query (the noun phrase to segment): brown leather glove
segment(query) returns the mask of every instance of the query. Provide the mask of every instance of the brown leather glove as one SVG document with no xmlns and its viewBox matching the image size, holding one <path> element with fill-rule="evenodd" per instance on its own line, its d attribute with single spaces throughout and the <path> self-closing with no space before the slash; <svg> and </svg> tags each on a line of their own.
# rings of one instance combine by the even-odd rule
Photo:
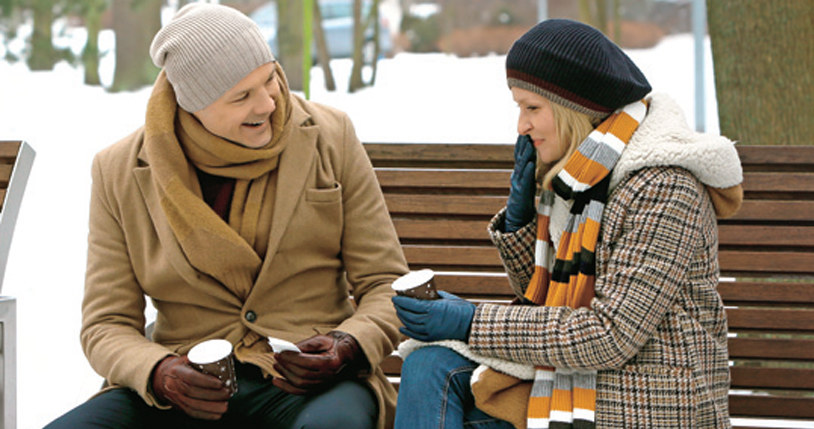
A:
<svg viewBox="0 0 814 429">
<path fill-rule="evenodd" d="M 231 395 L 230 390 L 216 377 L 199 372 L 188 365 L 188 358 L 184 356 L 167 356 L 157 365 L 152 375 L 152 388 L 154 393 L 159 400 L 181 410 L 191 417 L 209 420 L 219 420 L 227 410 L 229 399 Z"/>
<path fill-rule="evenodd" d="M 339 380 L 355 378 L 369 370 L 369 364 L 358 343 L 351 335 L 338 331 L 332 331 L 325 335 L 317 335 L 302 341 L 297 344 L 302 353 L 287 351 L 277 354 L 274 367 L 284 378 L 273 378 L 273 384 L 285 392 L 299 395 L 319 392 Z"/>
</svg>

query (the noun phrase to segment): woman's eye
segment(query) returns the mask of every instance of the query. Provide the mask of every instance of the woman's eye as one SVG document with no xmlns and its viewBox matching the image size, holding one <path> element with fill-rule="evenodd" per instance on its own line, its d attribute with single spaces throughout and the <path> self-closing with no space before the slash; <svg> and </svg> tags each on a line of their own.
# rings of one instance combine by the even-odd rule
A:
<svg viewBox="0 0 814 429">
<path fill-rule="evenodd" d="M 538 106 L 527 106 L 526 109 L 528 111 L 534 111 L 538 109 Z"/>
</svg>

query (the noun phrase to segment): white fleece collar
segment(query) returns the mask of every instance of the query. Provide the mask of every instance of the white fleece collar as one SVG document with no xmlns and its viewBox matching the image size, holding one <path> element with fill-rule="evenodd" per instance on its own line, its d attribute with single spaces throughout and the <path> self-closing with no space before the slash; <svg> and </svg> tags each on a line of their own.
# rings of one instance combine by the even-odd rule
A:
<svg viewBox="0 0 814 429">
<path fill-rule="evenodd" d="M 612 191 L 627 174 L 645 167 L 664 166 L 677 166 L 688 170 L 699 180 L 706 185 L 716 188 L 727 188 L 740 184 L 743 179 L 741 164 L 733 141 L 721 136 L 696 132 L 690 129 L 680 108 L 667 94 L 653 94 L 648 97 L 649 104 L 648 113 L 633 135 L 612 172 L 610 187 Z"/>
</svg>

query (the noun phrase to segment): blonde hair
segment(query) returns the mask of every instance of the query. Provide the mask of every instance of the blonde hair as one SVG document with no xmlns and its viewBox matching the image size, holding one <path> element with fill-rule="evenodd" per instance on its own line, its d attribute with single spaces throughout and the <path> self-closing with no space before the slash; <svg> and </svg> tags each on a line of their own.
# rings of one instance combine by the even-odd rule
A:
<svg viewBox="0 0 814 429">
<path fill-rule="evenodd" d="M 593 117 L 553 102 L 550 102 L 561 148 L 565 149 L 563 157 L 552 164 L 543 164 L 540 159 L 538 153 L 536 178 L 542 183 L 543 189 L 548 189 L 552 180 L 562 169 L 567 161 L 576 150 L 580 143 L 602 122 L 603 118 Z"/>
</svg>

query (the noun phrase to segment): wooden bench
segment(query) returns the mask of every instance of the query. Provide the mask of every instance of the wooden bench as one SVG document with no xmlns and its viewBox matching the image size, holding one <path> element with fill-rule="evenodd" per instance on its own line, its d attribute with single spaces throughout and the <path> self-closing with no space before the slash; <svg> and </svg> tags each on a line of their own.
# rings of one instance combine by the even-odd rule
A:
<svg viewBox="0 0 814 429">
<path fill-rule="evenodd" d="M 730 410 L 735 428 L 760 427 L 766 419 L 788 419 L 790 425 L 814 421 L 814 147 L 770 147 L 742 146 L 738 148 L 744 168 L 745 202 L 735 218 L 719 221 L 721 280 L 719 291 L 726 304 L 730 334 L 729 346 L 732 379 Z M 505 204 L 513 161 L 513 145 L 465 144 L 388 144 L 366 143 L 365 147 L 373 163 L 405 254 L 411 269 L 431 268 L 437 272 L 437 287 L 474 301 L 508 302 L 513 296 L 496 250 L 490 242 L 486 229 L 489 219 Z M 384 363 L 385 372 L 398 384 L 401 360 L 395 355 Z"/>
<path fill-rule="evenodd" d="M 0 141 L 0 292 L 1 290 L 16 220 L 35 154 L 31 147 L 23 141 Z M 2 414 L 2 428 L 11 429 L 16 427 L 16 302 L 13 297 L 0 296 L 0 375 L 2 385 L 0 405 L 0 414 Z"/>
</svg>

